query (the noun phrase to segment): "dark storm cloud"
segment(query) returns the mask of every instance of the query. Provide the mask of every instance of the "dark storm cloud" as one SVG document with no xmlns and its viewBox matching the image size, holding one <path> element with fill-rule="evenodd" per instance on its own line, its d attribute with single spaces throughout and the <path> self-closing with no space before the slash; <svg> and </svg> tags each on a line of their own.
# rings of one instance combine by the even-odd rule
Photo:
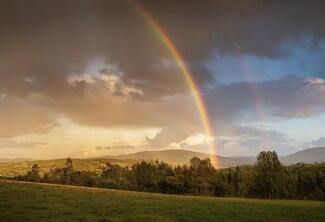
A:
<svg viewBox="0 0 325 222">
<path fill-rule="evenodd" d="M 163 43 L 130 1 L 98 0 L 45 1 L 41 0 L 29 1 L 10 0 L 0 2 L 0 97 L 26 99 L 31 94 L 43 97 L 42 101 L 32 106 L 25 114 L 30 113 L 33 118 L 23 118 L 22 112 L 24 104 L 13 104 L 11 110 L 17 110 L 12 113 L 8 112 L 8 108 L 0 110 L 0 118 L 4 120 L 15 119 L 16 111 L 28 128 L 31 123 L 36 131 L 55 123 L 52 113 L 62 113 L 72 120 L 83 125 L 110 126 L 152 126 L 165 128 L 150 144 L 167 144 L 173 140 L 180 141 L 198 125 L 197 114 L 185 107 L 191 102 L 176 98 L 167 102 L 162 98 L 186 92 L 188 88 L 179 69 Z M 204 64 L 207 60 L 214 58 L 215 53 L 228 54 L 249 54 L 276 59 L 290 55 L 290 50 L 282 46 L 289 41 L 299 45 L 302 37 L 309 36 L 310 46 L 317 50 L 319 41 L 325 38 L 325 24 L 324 1 L 316 1 L 212 0 L 199 1 L 183 0 L 173 0 L 156 1 L 146 0 L 139 2 L 157 21 L 165 30 L 185 59 L 195 78 L 199 83 L 206 96 L 211 116 L 220 125 L 231 125 L 243 115 L 242 110 L 251 110 L 254 106 L 250 90 L 250 83 L 242 83 L 227 85 L 217 85 L 212 89 L 204 90 L 206 85 L 215 84 Z M 309 81 L 296 77 L 287 77 L 276 81 L 268 81 L 256 85 L 262 105 L 269 108 L 268 114 L 285 116 L 309 116 L 320 111 L 324 103 L 321 81 Z M 126 93 L 121 91 L 121 83 L 116 83 L 112 98 L 104 92 L 105 86 L 102 80 L 96 79 L 96 84 L 91 84 L 85 80 L 80 80 L 70 84 L 67 80 L 72 74 L 81 75 L 86 69 L 87 65 L 98 58 L 115 66 L 124 74 L 119 76 L 124 86 L 139 90 Z M 12 133 L 5 129 L 0 133 L 7 137 L 14 135 L 14 131 L 22 129 L 20 124 L 13 124 Z M 183 134 L 176 129 L 187 125 L 189 120 L 196 122 Z M 99 72 L 108 75 L 104 70 Z M 170 126 L 180 124 L 176 128 Z M 175 136 L 174 132 L 181 133 Z"/>
<path fill-rule="evenodd" d="M 30 2 L 18 1 L 2 2 L 0 24 L 1 29 L 0 36 L 0 46 L 1 50 L 0 59 L 0 82 L 1 91 L 8 94 L 22 95 L 33 92 L 41 92 L 53 97 L 57 97 L 71 91 L 71 87 L 66 83 L 66 77 L 73 73 L 82 73 L 87 63 L 98 57 L 104 58 L 107 63 L 118 64 L 127 75 L 126 79 L 142 80 L 140 85 L 145 92 L 147 87 L 151 92 L 150 83 L 158 85 L 154 90 L 161 93 L 165 91 L 173 93 L 182 87 L 175 87 L 183 82 L 180 74 L 174 75 L 176 70 L 163 69 L 159 59 L 165 54 L 162 44 L 145 22 L 128 1 L 58 1 L 52 2 L 36 1 Z M 164 85 L 168 81 L 168 88 Z M 161 82 L 160 86 L 157 82 Z"/>
<path fill-rule="evenodd" d="M 56 97 L 74 90 L 66 81 L 66 76 L 72 73 L 81 73 L 88 62 L 97 57 L 103 57 L 107 63 L 116 64 L 125 74 L 125 79 L 143 90 L 147 97 L 155 98 L 164 95 L 171 95 L 186 90 L 186 86 L 177 68 L 168 67 L 162 62 L 162 58 L 172 59 L 165 48 L 161 41 L 140 15 L 130 1 L 18 1 L 1 1 L 0 14 L 0 90 L 8 94 L 23 95 L 32 92 L 40 92 Z M 138 1 L 142 6 L 153 15 L 170 36 L 189 64 L 197 80 L 202 83 L 211 80 L 210 73 L 203 68 L 202 62 L 210 58 L 216 51 L 226 53 L 237 53 L 239 45 L 241 53 L 246 53 L 275 58 L 283 56 L 289 53 L 279 46 L 287 40 L 298 41 L 303 35 L 311 35 L 312 45 L 317 48 L 318 40 L 324 37 L 324 1 L 265 1 L 259 0 L 237 1 L 233 0 L 179 1 L 168 1 Z"/>
</svg>

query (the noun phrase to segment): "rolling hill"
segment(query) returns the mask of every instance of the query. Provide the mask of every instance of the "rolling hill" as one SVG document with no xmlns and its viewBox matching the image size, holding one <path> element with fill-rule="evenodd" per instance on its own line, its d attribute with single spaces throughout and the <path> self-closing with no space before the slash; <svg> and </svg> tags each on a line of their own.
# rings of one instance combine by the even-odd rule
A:
<svg viewBox="0 0 325 222">
<path fill-rule="evenodd" d="M 281 158 L 281 162 L 288 165 L 290 164 L 294 164 L 299 162 L 310 163 L 321 162 L 325 162 L 325 147 L 317 147 L 315 148 L 311 148 L 307 149 L 291 154 L 288 155 Z"/>
<path fill-rule="evenodd" d="M 30 161 L 12 162 L 4 162 L 0 163 L 0 176 L 7 177 L 12 177 L 20 175 L 25 175 L 29 171 L 34 164 L 38 164 L 40 168 L 40 173 L 42 174 L 56 168 L 61 168 L 65 167 L 66 159 L 54 159 L 52 160 L 34 160 Z M 93 158 L 89 159 L 73 159 L 73 165 L 75 170 L 86 170 L 100 172 L 107 162 L 118 164 L 122 166 L 129 166 L 138 161 L 134 160 L 120 160 L 105 158 Z"/>
<path fill-rule="evenodd" d="M 30 161 L 33 159 L 25 158 L 15 158 L 11 159 L 5 158 L 0 158 L 0 163 L 11 162 L 19 162 L 26 161 Z"/>
<path fill-rule="evenodd" d="M 129 154 L 126 154 L 114 156 L 108 156 L 84 159 L 73 159 L 74 168 L 77 170 L 88 170 L 100 172 L 106 163 L 109 162 L 122 165 L 122 166 L 131 165 L 141 160 L 152 161 L 158 160 L 166 162 L 173 165 L 178 164 L 187 164 L 192 157 L 204 158 L 208 158 L 212 159 L 212 155 L 208 154 L 181 149 L 172 149 L 174 150 L 150 151 L 146 151 Z M 11 177 L 26 174 L 31 168 L 34 163 L 40 165 L 41 173 L 43 173 L 55 168 L 61 168 L 65 166 L 65 159 L 43 160 L 32 160 L 24 158 L 18 159 L 0 159 L 0 176 Z M 325 147 L 319 147 L 317 148 L 312 148 L 300 151 L 280 158 L 281 162 L 286 165 L 294 164 L 300 162 L 308 163 L 325 162 Z M 216 157 L 219 163 L 220 168 L 224 168 L 254 163 L 256 157 L 242 157 L 238 156 L 234 157 L 225 157 L 217 155 Z"/>
<path fill-rule="evenodd" d="M 146 151 L 129 154 L 126 154 L 114 156 L 108 156 L 108 158 L 116 159 L 129 160 L 157 160 L 166 162 L 172 164 L 184 164 L 189 163 L 189 160 L 194 157 L 197 157 L 201 159 L 208 158 L 212 159 L 216 157 L 220 168 L 224 168 L 234 166 L 246 164 L 251 162 L 251 160 L 230 158 L 217 155 L 213 155 L 181 149 L 171 149 L 173 150 L 151 151 Z"/>
<path fill-rule="evenodd" d="M 118 164 L 124 166 L 128 165 L 129 166 L 139 161 L 144 160 L 149 161 L 153 161 L 157 160 L 166 162 L 173 165 L 178 164 L 184 164 L 189 162 L 192 157 L 197 157 L 201 159 L 206 158 L 211 158 L 212 156 L 208 154 L 202 153 L 179 149 L 173 149 L 175 150 L 152 151 L 147 151 L 130 154 L 121 155 L 115 156 L 109 156 L 93 158 L 81 159 L 73 159 L 74 169 L 79 170 L 88 170 L 100 172 L 107 162 Z M 19 175 L 23 175 L 27 173 L 31 168 L 33 164 L 37 164 L 40 166 L 41 174 L 45 173 L 51 169 L 57 168 L 61 168 L 65 166 L 65 159 L 41 160 L 33 160 L 27 161 L 26 159 L 22 159 L 22 161 L 8 161 L 0 162 L 0 176 L 9 177 L 13 177 Z M 219 162 L 219 166 L 222 168 L 246 164 L 248 163 L 246 160 L 236 159 L 219 156 L 216 156 Z"/>
<path fill-rule="evenodd" d="M 199 158 L 208 158 L 212 159 L 212 155 L 204 153 L 196 152 L 191 151 L 182 149 L 172 149 L 174 150 L 151 151 L 146 151 L 128 154 L 119 155 L 115 156 L 108 156 L 107 158 L 115 159 L 128 160 L 158 160 L 173 164 L 181 164 L 188 163 L 191 158 L 195 156 Z M 295 153 L 280 157 L 281 162 L 287 165 L 294 164 L 299 162 L 310 163 L 321 162 L 325 162 L 325 147 L 316 147 L 303 150 Z M 220 167 L 223 168 L 247 164 L 252 164 L 256 161 L 256 156 L 240 156 L 226 157 L 217 155 L 217 157 Z"/>
</svg>

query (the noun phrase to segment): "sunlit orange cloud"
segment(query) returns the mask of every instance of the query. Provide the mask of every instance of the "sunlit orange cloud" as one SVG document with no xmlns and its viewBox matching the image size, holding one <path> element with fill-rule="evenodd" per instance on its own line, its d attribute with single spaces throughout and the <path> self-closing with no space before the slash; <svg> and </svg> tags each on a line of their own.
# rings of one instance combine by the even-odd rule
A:
<svg viewBox="0 0 325 222">
<path fill-rule="evenodd" d="M 83 126 L 73 123 L 67 119 L 58 119 L 58 125 L 53 128 L 46 134 L 37 134 L 33 133 L 11 138 L 10 141 L 15 141 L 17 145 L 5 150 L 0 148 L 0 154 L 7 154 L 7 156 L 16 157 L 27 157 L 40 159 L 57 158 L 63 158 L 68 156 L 84 158 L 85 157 L 92 157 L 105 154 L 108 155 L 118 154 L 128 152 L 134 152 L 133 147 L 143 146 L 145 143 L 145 137 L 152 138 L 161 129 L 155 128 L 134 129 L 122 128 L 109 129 L 100 127 L 93 127 Z M 119 149 L 101 150 L 95 148 L 97 147 L 106 147 L 108 146 L 123 146 L 125 147 L 129 145 L 130 149 Z M 22 147 L 21 145 L 27 142 L 33 143 L 33 141 L 38 141 L 43 143 L 41 144 L 33 144 L 29 147 Z"/>
</svg>

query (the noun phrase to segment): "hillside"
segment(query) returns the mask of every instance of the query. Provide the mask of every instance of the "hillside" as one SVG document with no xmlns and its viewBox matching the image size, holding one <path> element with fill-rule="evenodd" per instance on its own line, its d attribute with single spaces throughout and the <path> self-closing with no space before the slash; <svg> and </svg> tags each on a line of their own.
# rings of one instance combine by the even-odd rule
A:
<svg viewBox="0 0 325 222">
<path fill-rule="evenodd" d="M 147 151 L 129 154 L 113 156 L 108 157 L 113 159 L 132 160 L 158 160 L 173 164 L 181 164 L 188 163 L 191 158 L 195 156 L 201 158 L 208 158 L 212 159 L 212 155 L 204 153 L 196 152 L 191 151 L 182 149 L 172 149 L 174 150 L 151 151 Z M 286 156 L 280 157 L 281 162 L 288 165 L 293 164 L 300 162 L 309 163 L 321 162 L 325 162 L 325 147 L 316 147 L 303 150 Z M 224 168 L 234 166 L 248 164 L 252 164 L 256 161 L 256 156 L 242 156 L 224 157 L 219 155 L 215 157 L 217 157 L 219 164 L 220 168 Z"/>
<path fill-rule="evenodd" d="M 317 147 L 315 148 L 311 148 L 300 151 L 286 156 L 281 158 L 281 161 L 285 164 L 292 164 L 300 162 L 309 163 L 321 162 L 325 162 L 325 147 Z"/>
<path fill-rule="evenodd" d="M 31 168 L 34 164 L 38 164 L 40 166 L 40 170 L 41 174 L 47 172 L 51 169 L 57 168 L 61 168 L 65 167 L 65 159 L 55 159 L 53 160 L 35 160 L 31 161 L 13 162 L 6 162 L 0 163 L 0 176 L 13 177 L 19 175 L 23 175 L 27 173 Z M 87 170 L 100 172 L 107 162 L 118 164 L 123 165 L 121 166 L 131 165 L 137 161 L 131 160 L 120 160 L 105 158 L 93 158 L 91 159 L 73 159 L 73 165 L 75 170 Z"/>
<path fill-rule="evenodd" d="M 130 154 L 121 155 L 117 156 L 108 156 L 95 158 L 83 159 L 73 159 L 74 170 L 88 170 L 100 172 L 107 162 L 118 164 L 123 166 L 127 165 L 129 166 L 136 162 L 143 160 L 149 161 L 153 161 L 157 160 L 166 162 L 172 164 L 184 164 L 189 162 L 192 157 L 207 158 L 207 157 L 211 159 L 211 155 L 202 153 L 178 149 L 173 150 L 155 151 L 147 151 Z M 65 159 L 43 160 L 38 160 L 26 161 L 24 158 L 23 161 L 12 161 L 0 162 L 0 176 L 13 177 L 19 175 L 23 175 L 27 173 L 31 168 L 33 164 L 37 164 L 40 166 L 41 174 L 45 173 L 51 169 L 57 168 L 61 168 L 65 166 Z M 218 156 L 217 157 L 221 168 L 246 164 L 245 160 L 240 160 Z"/>
<path fill-rule="evenodd" d="M 0 210 L 0 222 L 38 221 L 49 222 L 55 221 L 84 222 L 98 221 L 99 222 L 123 222 L 121 221 L 136 222 L 140 221 L 173 222 L 183 221 L 192 222 L 218 221 L 233 222 L 239 221 L 262 222 L 289 221 L 302 222 L 309 222 L 307 221 L 320 222 L 325 221 L 325 203 L 320 201 L 274 200 L 264 200 L 233 198 L 199 197 L 176 195 L 171 195 L 93 188 L 60 185 L 5 181 L 0 181 L 0 209 L 7 209 L 5 210 Z"/>
<path fill-rule="evenodd" d="M 233 166 L 242 165 L 248 163 L 248 161 L 244 159 L 237 159 L 220 156 L 216 155 L 212 156 L 213 155 L 208 154 L 181 149 L 171 149 L 173 150 L 151 151 L 146 151 L 129 154 L 120 155 L 114 156 L 108 156 L 108 158 L 127 160 L 157 160 L 166 162 L 172 164 L 183 164 L 188 163 L 191 158 L 197 157 L 201 159 L 206 158 L 214 159 L 211 157 L 216 157 L 220 168 L 224 168 Z"/>
<path fill-rule="evenodd" d="M 0 163 L 9 162 L 17 162 L 28 161 L 32 161 L 32 159 L 26 158 L 15 158 L 11 159 L 5 158 L 0 158 Z"/>
<path fill-rule="evenodd" d="M 73 159 L 74 170 L 88 170 L 100 172 L 107 162 L 123 165 L 122 166 L 128 165 L 129 166 L 136 162 L 142 160 L 153 161 L 157 160 L 166 162 L 172 164 L 184 164 L 189 162 L 192 157 L 205 158 L 211 158 L 212 156 L 208 154 L 202 153 L 179 149 L 173 149 L 175 150 L 152 151 L 147 151 L 130 154 L 121 155 L 115 156 L 108 156 L 95 158 L 83 159 Z M 12 177 L 25 174 L 30 170 L 33 164 L 39 164 L 42 174 L 52 169 L 57 168 L 61 168 L 65 166 L 65 159 L 43 160 L 34 160 L 28 161 L 24 159 L 21 161 L 10 161 L 0 162 L 0 176 Z M 220 167 L 223 168 L 240 165 L 247 164 L 248 162 L 244 160 L 238 159 L 228 158 L 220 156 L 217 156 L 219 163 Z"/>
<path fill-rule="evenodd" d="M 127 165 L 129 166 L 136 162 L 141 161 L 139 160 L 153 161 L 157 160 L 166 162 L 174 165 L 177 164 L 187 164 L 192 157 L 204 158 L 208 158 L 212 159 L 212 156 L 208 154 L 181 149 L 172 149 L 174 150 L 150 151 L 145 151 L 136 153 L 113 156 L 108 156 L 95 158 L 81 159 L 73 159 L 74 167 L 77 170 L 93 170 L 99 172 L 101 171 L 103 166 L 108 162 L 119 164 L 123 166 Z M 26 174 L 31 168 L 33 164 L 37 164 L 40 166 L 41 174 L 55 168 L 61 168 L 65 166 L 65 159 L 43 160 L 31 160 L 22 158 L 20 159 L 0 159 L 0 176 L 4 176 L 11 177 Z M 300 151 L 280 158 L 281 162 L 287 165 L 294 164 L 298 162 L 312 163 L 319 162 L 325 162 L 325 147 L 320 147 L 318 148 L 312 148 Z M 216 156 L 218 160 L 220 168 L 223 168 L 254 163 L 256 157 L 230 157 Z"/>
</svg>

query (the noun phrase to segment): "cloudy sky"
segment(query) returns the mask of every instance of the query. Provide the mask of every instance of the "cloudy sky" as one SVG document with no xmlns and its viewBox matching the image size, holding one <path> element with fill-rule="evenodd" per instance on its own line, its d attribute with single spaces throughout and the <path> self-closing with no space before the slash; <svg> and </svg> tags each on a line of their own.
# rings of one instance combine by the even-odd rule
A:
<svg viewBox="0 0 325 222">
<path fill-rule="evenodd" d="M 27 157 L 41 159 L 64 157 L 84 157 L 119 154 L 141 151 L 180 148 L 209 153 L 208 141 L 215 140 L 217 154 L 226 156 L 253 155 L 262 150 L 271 149 L 283 155 L 313 146 L 325 146 L 325 1 L 284 0 L 280 1 L 258 0 L 156 0 L 143 0 L 136 3 L 144 8 L 164 30 L 181 54 L 197 83 L 206 105 L 214 132 L 213 139 L 205 134 L 197 107 L 184 77 L 175 60 L 159 36 L 131 0 L 25 1 L 5 0 L 0 2 L 0 158 Z"/>
</svg>

